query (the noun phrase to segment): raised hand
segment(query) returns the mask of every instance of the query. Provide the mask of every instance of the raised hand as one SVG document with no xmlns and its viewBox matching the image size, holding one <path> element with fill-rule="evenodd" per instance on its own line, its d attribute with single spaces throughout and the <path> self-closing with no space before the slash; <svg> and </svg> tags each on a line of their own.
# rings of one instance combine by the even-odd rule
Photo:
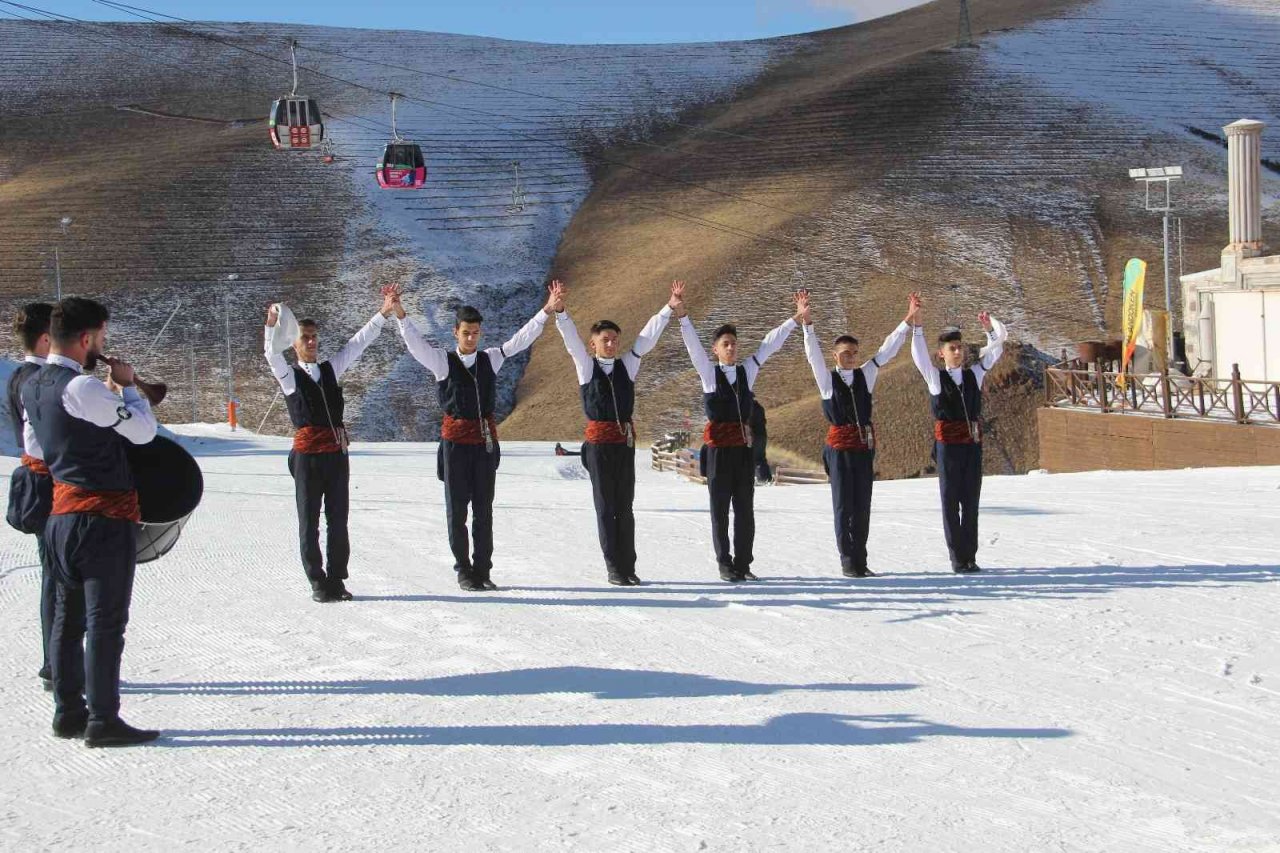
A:
<svg viewBox="0 0 1280 853">
<path fill-rule="evenodd" d="M 396 306 L 399 300 L 402 290 L 400 284 L 392 284 L 381 287 L 380 292 L 383 297 L 383 302 L 379 312 L 385 317 L 389 316 L 396 311 Z"/>
<path fill-rule="evenodd" d="M 984 310 L 978 314 L 978 319 L 983 328 L 988 332 L 993 331 L 993 326 L 989 312 Z"/>
<path fill-rule="evenodd" d="M 684 317 L 687 313 L 684 303 L 685 282 L 682 280 L 676 280 L 671 283 L 670 290 L 671 294 L 668 305 L 678 317 Z"/>
<path fill-rule="evenodd" d="M 904 321 L 909 325 L 921 325 L 922 304 L 922 300 L 919 292 L 910 292 L 908 299 L 908 309 Z"/>
<path fill-rule="evenodd" d="M 793 298 L 796 308 L 795 321 L 804 325 L 811 325 L 810 310 L 810 291 L 806 288 L 801 288 L 795 292 Z"/>
<path fill-rule="evenodd" d="M 266 327 L 273 327 L 277 324 L 279 317 L 278 309 L 274 303 L 268 307 L 266 322 Z"/>
<path fill-rule="evenodd" d="M 122 359 L 103 356 L 102 358 L 110 366 L 109 379 L 109 384 L 121 388 L 132 386 L 135 380 L 134 368 Z"/>
<path fill-rule="evenodd" d="M 548 286 L 548 300 L 543 310 L 549 315 L 564 311 L 564 296 L 567 290 L 566 286 L 558 280 L 553 280 Z"/>
</svg>

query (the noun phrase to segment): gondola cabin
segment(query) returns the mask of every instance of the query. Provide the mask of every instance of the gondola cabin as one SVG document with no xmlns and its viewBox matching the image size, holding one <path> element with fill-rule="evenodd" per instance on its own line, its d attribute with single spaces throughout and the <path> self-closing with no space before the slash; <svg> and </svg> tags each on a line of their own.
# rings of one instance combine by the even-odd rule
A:
<svg viewBox="0 0 1280 853">
<path fill-rule="evenodd" d="M 277 100 L 273 103 L 269 117 L 269 132 L 274 146 L 278 149 L 308 149 L 320 144 L 324 137 L 324 128 L 320 111 L 316 101 L 307 97 L 289 96 Z"/>
<path fill-rule="evenodd" d="M 376 177 L 379 186 L 384 189 L 417 189 L 425 185 L 427 171 L 420 146 L 415 143 L 396 142 L 387 144 L 376 169 Z"/>
</svg>

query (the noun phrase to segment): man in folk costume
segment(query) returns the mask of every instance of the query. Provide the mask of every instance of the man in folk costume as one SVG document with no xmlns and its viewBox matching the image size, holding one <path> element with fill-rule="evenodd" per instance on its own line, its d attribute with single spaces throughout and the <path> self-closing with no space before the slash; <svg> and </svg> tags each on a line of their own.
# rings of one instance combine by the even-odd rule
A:
<svg viewBox="0 0 1280 853">
<path fill-rule="evenodd" d="M 766 335 L 756 352 L 740 365 L 737 361 L 737 329 L 726 323 L 715 330 L 712 349 L 716 364 L 710 360 L 685 309 L 682 286 L 672 294 L 680 300 L 675 312 L 680 318 L 682 338 L 702 385 L 707 422 L 704 432 L 700 463 L 709 488 L 714 548 L 721 579 L 731 582 L 760 579 L 749 569 L 753 560 L 754 524 L 753 495 L 755 484 L 754 455 L 750 425 L 754 401 L 752 390 L 760 369 L 768 358 L 780 349 L 796 325 L 808 303 L 807 293 L 796 293 L 797 314 Z M 734 516 L 733 544 L 730 548 L 729 517 L 731 508 Z"/>
<path fill-rule="evenodd" d="M 945 367 L 941 371 L 933 364 L 921 321 L 921 313 L 917 302 L 912 339 L 912 358 L 928 386 L 935 423 L 934 455 L 938 471 L 945 535 L 953 571 L 957 573 L 973 573 L 981 571 L 977 564 L 979 504 L 982 480 L 982 385 L 986 375 L 1001 356 L 1007 336 L 1007 328 L 984 311 L 977 316 L 987 335 L 987 343 L 974 365 L 965 368 L 966 349 L 960 328 L 953 326 L 946 327 L 939 336 L 937 354 Z"/>
<path fill-rule="evenodd" d="M 38 674 L 46 691 L 53 690 L 49 653 L 49 644 L 56 597 L 56 584 L 42 532 L 52 507 L 53 484 L 38 441 L 28 423 L 21 397 L 21 388 L 46 362 L 50 347 L 49 327 L 53 305 L 46 303 L 31 303 L 24 306 L 15 316 L 14 329 L 24 352 L 24 359 L 10 376 L 8 387 L 9 412 L 16 445 L 22 449 L 21 464 L 11 475 L 7 520 L 16 530 L 36 536 L 41 571 L 40 616 L 42 639 L 42 665 Z"/>
<path fill-rule="evenodd" d="M 543 332 L 547 321 L 561 301 L 563 288 L 558 282 L 550 287 L 548 301 L 539 312 L 501 346 L 479 349 L 483 318 L 477 309 L 467 305 L 458 310 L 453 332 L 457 347 L 447 351 L 430 344 L 408 317 L 398 299 L 394 306 L 409 353 L 434 375 L 443 416 L 437 473 L 444 486 L 448 535 L 459 586 L 464 591 L 497 590 L 491 578 L 493 546 L 492 509 L 500 451 L 495 417 L 496 377 L 508 359 L 528 348 Z M 473 515 L 470 543 L 467 528 L 468 507 Z"/>
<path fill-rule="evenodd" d="M 872 358 L 858 366 L 859 342 L 853 335 L 842 334 L 835 339 L 832 354 L 833 367 L 828 368 L 824 362 L 820 342 L 807 310 L 803 318 L 805 351 L 820 393 L 823 413 L 830 424 L 823 453 L 823 461 L 831 486 L 836 539 L 843 575 L 854 578 L 875 577 L 867 565 L 867 544 L 874 477 L 875 435 L 872 419 L 872 397 L 879 370 L 897 355 L 910 333 L 910 325 L 919 306 L 917 295 L 911 294 L 906 318 L 892 331 Z"/>
<path fill-rule="evenodd" d="M 270 305 L 266 319 L 264 355 L 284 394 L 289 417 L 296 430 L 288 464 L 295 486 L 301 556 L 314 601 L 322 603 L 351 600 L 352 596 L 346 587 L 350 549 L 348 529 L 350 469 L 341 377 L 379 336 L 398 296 L 395 288 L 386 288 L 381 309 L 332 357 L 319 362 L 319 331 L 314 319 L 296 321 L 286 305 Z M 323 507 L 327 530 L 326 549 L 322 556 L 319 539 L 319 518 Z M 298 363 L 291 368 L 282 355 L 288 347 L 294 350 Z"/>
<path fill-rule="evenodd" d="M 556 326 L 575 365 L 585 414 L 588 420 L 581 457 L 591 479 L 600 543 L 605 560 L 608 583 L 619 586 L 633 586 L 641 584 L 634 567 L 636 561 L 633 504 L 635 488 L 635 433 L 632 421 L 635 398 L 635 381 L 643 356 L 655 347 L 679 301 L 674 292 L 684 284 L 678 281 L 672 285 L 672 298 L 645 325 L 630 348 L 619 356 L 621 329 L 614 321 L 602 320 L 590 326 L 589 352 L 562 303 L 557 305 Z"/>
<path fill-rule="evenodd" d="M 73 297 L 62 300 L 51 313 L 49 360 L 22 387 L 23 407 L 54 482 L 53 503 L 44 534 L 57 584 L 55 613 L 49 641 L 55 704 L 52 732 L 63 739 L 83 736 L 88 747 L 128 746 L 156 739 L 158 731 L 132 728 L 119 717 L 120 667 L 136 565 L 136 526 L 142 516 L 125 443 L 146 444 L 155 437 L 157 425 L 149 404 L 134 385 L 134 369 L 124 361 L 103 356 L 109 316 L 106 307 L 91 300 Z M 83 371 L 100 359 L 111 365 L 107 384 Z"/>
</svg>

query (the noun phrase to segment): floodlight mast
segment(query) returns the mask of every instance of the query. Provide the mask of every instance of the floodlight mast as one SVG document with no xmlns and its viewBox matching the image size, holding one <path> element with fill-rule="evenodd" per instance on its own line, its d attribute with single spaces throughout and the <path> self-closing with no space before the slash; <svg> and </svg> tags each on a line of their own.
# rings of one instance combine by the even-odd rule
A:
<svg viewBox="0 0 1280 853">
<path fill-rule="evenodd" d="M 1173 208 L 1171 193 L 1171 183 L 1184 177 L 1182 166 L 1166 166 L 1161 167 L 1129 169 L 1129 178 L 1144 184 L 1144 208 L 1149 212 L 1162 214 L 1163 226 L 1163 250 L 1165 303 L 1171 333 L 1175 328 L 1171 281 L 1170 234 L 1170 221 Z M 1153 204 L 1150 189 L 1152 183 L 1161 183 L 1165 186 L 1163 203 L 1157 198 Z M 1168 355 L 1172 361 L 1175 353 L 1174 334 L 1169 334 L 1167 338 Z"/>
</svg>

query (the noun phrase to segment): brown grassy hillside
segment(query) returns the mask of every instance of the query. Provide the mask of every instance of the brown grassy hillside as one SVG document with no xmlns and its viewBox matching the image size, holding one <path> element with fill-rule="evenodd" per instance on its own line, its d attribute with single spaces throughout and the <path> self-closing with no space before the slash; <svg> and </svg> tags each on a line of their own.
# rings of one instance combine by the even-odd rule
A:
<svg viewBox="0 0 1280 853">
<path fill-rule="evenodd" d="M 732 136 L 680 131 L 661 140 L 670 149 L 609 151 L 639 168 L 606 167 L 563 238 L 552 274 L 571 286 L 571 309 L 583 328 L 596 318 L 612 317 L 633 333 L 662 302 L 670 279 L 689 281 L 691 313 L 705 336 L 718 322 L 736 321 L 744 338 L 757 338 L 789 314 L 789 292 L 804 285 L 815 292 L 815 320 L 824 340 L 852 330 L 870 351 L 902 316 L 908 290 L 924 291 L 932 333 L 945 321 L 958 321 L 976 335 L 976 312 L 985 306 L 1010 323 L 1014 337 L 1054 352 L 1067 341 L 1098 336 L 1115 313 L 1113 283 L 1131 252 L 1151 249 L 1151 221 L 1133 207 L 1132 188 L 1112 164 L 1125 156 L 1160 157 L 1167 142 L 1138 129 L 1118 127 L 1081 105 L 1045 95 L 988 70 L 982 51 L 949 49 L 956 32 L 955 3 L 939 2 L 862 25 L 815 34 L 813 48 L 783 64 L 735 101 L 697 117 Z M 911 476 L 929 469 L 925 389 L 904 351 L 877 388 L 881 476 Z M 567 355 L 555 342 L 538 346 L 521 384 L 520 402 L 507 424 L 508 436 L 563 439 L 580 435 L 583 419 Z M 797 336 L 762 374 L 756 390 L 770 410 L 770 443 L 814 459 L 824 431 L 816 393 Z M 1036 463 L 1034 357 L 1010 353 L 989 389 L 988 414 L 994 425 L 986 466 L 993 471 L 1025 470 Z M 701 418 L 699 388 L 674 328 L 648 359 L 641 377 L 640 434 L 647 437 Z M 1078 5 L 1068 0 L 978 0 L 972 3 L 975 33 L 1015 27 Z M 1211 258 L 1218 247 L 1210 239 L 1186 244 L 1190 262 Z M 1183 159 L 1206 156 L 1189 149 Z"/>
</svg>

